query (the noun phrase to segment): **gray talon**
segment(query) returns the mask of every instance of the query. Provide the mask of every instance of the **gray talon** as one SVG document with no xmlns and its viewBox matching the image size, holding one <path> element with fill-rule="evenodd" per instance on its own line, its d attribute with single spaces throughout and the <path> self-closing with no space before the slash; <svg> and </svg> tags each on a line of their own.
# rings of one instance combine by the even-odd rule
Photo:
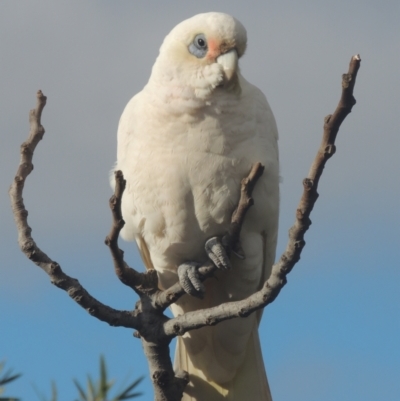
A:
<svg viewBox="0 0 400 401">
<path fill-rule="evenodd" d="M 205 245 L 205 249 L 208 255 L 208 256 L 217 267 L 223 269 L 231 269 L 231 263 L 226 251 L 224 247 L 218 237 L 212 237 L 207 241 Z"/>
<path fill-rule="evenodd" d="M 203 283 L 200 280 L 198 275 L 198 271 L 197 271 L 200 266 L 200 264 L 193 262 L 187 262 L 180 265 L 177 270 L 178 274 L 179 281 L 183 288 L 186 293 L 193 296 L 200 298 L 204 298 L 203 297 L 205 290 Z"/>
</svg>

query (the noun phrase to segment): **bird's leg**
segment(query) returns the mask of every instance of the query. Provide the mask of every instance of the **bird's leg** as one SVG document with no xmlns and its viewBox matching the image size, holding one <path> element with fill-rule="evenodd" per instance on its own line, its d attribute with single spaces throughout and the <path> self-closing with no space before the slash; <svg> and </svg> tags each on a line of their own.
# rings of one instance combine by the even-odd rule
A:
<svg viewBox="0 0 400 401">
<path fill-rule="evenodd" d="M 198 268 L 202 265 L 195 262 L 185 262 L 179 266 L 177 270 L 179 281 L 182 287 L 186 293 L 192 296 L 199 298 L 203 298 L 205 292 L 205 288 L 199 277 L 198 272 Z"/>
<path fill-rule="evenodd" d="M 206 241 L 205 248 L 206 252 L 208 256 L 217 268 L 227 270 L 231 268 L 231 264 L 226 248 L 219 238 L 220 237 L 213 237 Z"/>
</svg>

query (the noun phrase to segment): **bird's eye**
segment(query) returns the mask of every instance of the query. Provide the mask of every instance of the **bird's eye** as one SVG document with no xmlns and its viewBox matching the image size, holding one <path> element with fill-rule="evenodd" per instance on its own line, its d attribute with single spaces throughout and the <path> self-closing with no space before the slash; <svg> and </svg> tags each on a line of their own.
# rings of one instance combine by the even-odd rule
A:
<svg viewBox="0 0 400 401">
<path fill-rule="evenodd" d="M 206 47 L 206 43 L 204 39 L 200 37 L 200 38 L 197 39 L 197 43 L 199 47 L 203 48 Z"/>
<path fill-rule="evenodd" d="M 197 34 L 192 43 L 189 46 L 189 50 L 191 54 L 198 58 L 202 58 L 206 55 L 208 50 L 207 41 L 204 34 Z"/>
</svg>

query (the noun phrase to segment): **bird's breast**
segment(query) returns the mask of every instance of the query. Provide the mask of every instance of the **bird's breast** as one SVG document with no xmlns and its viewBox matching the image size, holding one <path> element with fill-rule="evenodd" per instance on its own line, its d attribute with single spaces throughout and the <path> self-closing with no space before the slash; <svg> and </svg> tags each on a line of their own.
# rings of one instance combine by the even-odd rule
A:
<svg viewBox="0 0 400 401">
<path fill-rule="evenodd" d="M 258 133 L 251 115 L 246 119 L 234 110 L 234 105 L 224 104 L 222 108 L 210 107 L 196 113 L 183 113 L 173 117 L 153 109 L 155 116 L 137 116 L 131 139 L 126 150 L 126 157 L 118 164 L 127 180 L 127 188 L 124 195 L 122 208 L 125 221 L 129 221 L 126 226 L 125 233 L 145 241 L 155 268 L 160 271 L 169 270 L 175 271 L 178 265 L 189 260 L 201 261 L 206 259 L 204 248 L 205 241 L 211 237 L 225 233 L 239 198 L 241 180 L 249 173 L 252 164 L 259 161 L 266 165 L 266 144 L 258 141 Z M 264 180 L 264 184 L 260 184 L 256 202 L 260 204 L 265 204 L 268 192 L 266 186 L 268 179 Z M 262 220 L 264 216 L 257 216 L 258 220 Z M 145 125 L 140 121 L 146 119 Z"/>
</svg>

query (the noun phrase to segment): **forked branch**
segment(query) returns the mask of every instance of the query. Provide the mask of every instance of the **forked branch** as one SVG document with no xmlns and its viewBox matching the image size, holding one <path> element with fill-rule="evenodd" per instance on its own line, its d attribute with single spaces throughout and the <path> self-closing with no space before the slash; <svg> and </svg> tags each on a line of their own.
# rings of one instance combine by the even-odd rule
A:
<svg viewBox="0 0 400 401">
<path fill-rule="evenodd" d="M 334 113 L 325 118 L 323 139 L 308 176 L 303 182 L 304 190 L 296 212 L 296 220 L 289 232 L 289 240 L 285 251 L 273 267 L 271 275 L 264 284 L 261 290 L 244 300 L 225 304 L 212 308 L 188 313 L 171 319 L 164 315 L 164 310 L 183 295 L 184 291 L 179 283 L 164 291 L 158 288 L 157 273 L 153 270 L 142 274 L 128 266 L 124 261 L 123 252 L 118 246 L 118 237 L 124 223 L 121 212 L 121 200 L 125 184 L 122 173 L 117 172 L 115 192 L 109 203 L 113 214 L 113 225 L 105 243 L 110 247 L 116 273 L 121 281 L 136 291 L 140 298 L 134 311 L 121 311 L 110 308 L 91 296 L 76 279 L 70 277 L 63 272 L 59 264 L 42 252 L 33 239 L 27 219 L 28 213 L 25 207 L 22 196 L 25 180 L 33 169 L 32 159 L 35 148 L 44 135 L 44 129 L 41 123 L 41 114 L 46 102 L 46 97 L 39 90 L 36 108 L 30 112 L 30 137 L 21 145 L 21 158 L 18 170 L 9 192 L 15 220 L 18 231 L 18 241 L 21 249 L 30 260 L 40 267 L 49 275 L 51 282 L 68 293 L 71 298 L 95 317 L 114 326 L 121 326 L 135 329 L 142 342 L 149 364 L 157 401 L 179 401 L 189 378 L 184 372 L 174 372 L 169 355 L 169 344 L 172 338 L 188 331 L 237 317 L 244 317 L 274 301 L 286 282 L 286 276 L 300 258 L 301 252 L 305 244 L 304 235 L 311 223 L 309 216 L 318 197 L 317 189 L 320 178 L 327 160 L 335 153 L 335 141 L 340 125 L 350 112 L 355 102 L 353 91 L 361 59 L 357 54 L 351 60 L 348 73 L 343 75 L 342 86 L 342 96 Z M 230 230 L 223 238 L 223 244 L 240 258 L 242 254 L 239 239 L 241 226 L 248 208 L 252 205 L 251 192 L 263 170 L 262 166 L 257 164 L 242 182 L 241 197 L 237 209 L 233 214 Z M 198 269 L 203 280 L 207 278 L 216 268 L 211 262 Z"/>
</svg>

